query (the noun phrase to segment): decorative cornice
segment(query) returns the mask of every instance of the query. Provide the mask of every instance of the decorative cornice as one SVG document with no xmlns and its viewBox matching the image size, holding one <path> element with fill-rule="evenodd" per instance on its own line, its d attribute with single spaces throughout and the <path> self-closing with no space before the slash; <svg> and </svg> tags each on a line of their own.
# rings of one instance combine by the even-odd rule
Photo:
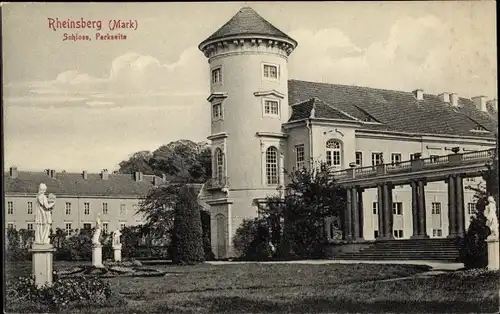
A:
<svg viewBox="0 0 500 314">
<path fill-rule="evenodd" d="M 220 198 L 218 199 L 206 200 L 205 203 L 207 203 L 209 205 L 217 205 L 232 204 L 234 201 L 231 199 L 224 198 Z"/>
<path fill-rule="evenodd" d="M 209 54 L 209 51 L 214 49 L 218 46 L 227 48 L 230 43 L 237 45 L 237 46 L 242 45 L 246 42 L 249 42 L 251 46 L 259 46 L 263 45 L 270 46 L 278 46 L 289 55 L 297 46 L 297 42 L 294 40 L 288 40 L 283 38 L 268 36 L 257 34 L 249 34 L 245 35 L 237 35 L 229 36 L 222 38 L 217 38 L 209 41 L 205 41 L 201 43 L 197 48 L 206 54 L 205 55 Z"/>
<path fill-rule="evenodd" d="M 225 132 L 220 132 L 222 133 L 218 133 L 208 136 L 207 139 L 210 140 L 215 140 L 225 138 L 229 137 L 227 136 L 229 135 Z"/>
<path fill-rule="evenodd" d="M 207 99 L 208 102 L 212 102 L 212 100 L 217 99 L 223 98 L 227 98 L 228 96 L 229 95 L 225 92 L 215 92 L 211 94 Z"/>
<path fill-rule="evenodd" d="M 283 99 L 285 95 L 273 89 L 273 90 L 260 91 L 254 92 L 254 96 L 259 97 L 267 96 L 272 95 L 277 97 Z"/>
<path fill-rule="evenodd" d="M 285 133 L 263 132 L 256 132 L 256 135 L 259 137 L 264 137 L 277 138 L 281 138 L 286 139 L 288 136 L 289 135 Z"/>
</svg>

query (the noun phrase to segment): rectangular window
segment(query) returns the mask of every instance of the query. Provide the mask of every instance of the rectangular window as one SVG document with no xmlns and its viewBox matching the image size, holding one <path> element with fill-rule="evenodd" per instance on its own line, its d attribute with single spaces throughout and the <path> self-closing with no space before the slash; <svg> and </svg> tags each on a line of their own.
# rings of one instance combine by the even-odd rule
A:
<svg viewBox="0 0 500 314">
<path fill-rule="evenodd" d="M 468 215 L 474 215 L 476 211 L 476 204 L 474 203 L 468 203 L 467 205 L 468 211 Z"/>
<path fill-rule="evenodd" d="M 211 76 L 212 84 L 222 83 L 222 72 L 221 68 L 216 68 L 212 70 Z"/>
<path fill-rule="evenodd" d="M 296 165 L 297 169 L 302 169 L 304 165 L 305 159 L 305 152 L 304 145 L 302 144 L 295 146 L 296 158 Z"/>
<path fill-rule="evenodd" d="M 102 211 L 103 215 L 107 215 L 108 213 L 108 203 L 103 203 L 102 206 Z"/>
<path fill-rule="evenodd" d="M 108 232 L 108 227 L 109 223 L 105 222 L 107 223 L 103 223 L 103 231 Z"/>
<path fill-rule="evenodd" d="M 362 157 L 362 152 L 355 152 L 355 157 L 356 165 L 362 167 L 363 162 Z"/>
<path fill-rule="evenodd" d="M 372 211 L 374 215 L 377 215 L 378 213 L 378 202 L 373 202 L 372 205 Z"/>
<path fill-rule="evenodd" d="M 403 230 L 393 230 L 394 237 L 399 239 L 402 238 L 403 238 Z"/>
<path fill-rule="evenodd" d="M 70 223 L 66 223 L 65 226 L 65 230 L 67 235 L 72 235 L 72 224 Z"/>
<path fill-rule="evenodd" d="M 475 178 L 473 177 L 469 177 L 465 179 L 467 180 L 465 181 L 470 182 L 475 182 Z"/>
<path fill-rule="evenodd" d="M 374 230 L 374 238 L 378 238 L 379 234 L 379 231 L 378 230 Z"/>
<path fill-rule="evenodd" d="M 33 202 L 28 202 L 27 205 L 27 211 L 29 215 L 33 214 Z"/>
<path fill-rule="evenodd" d="M 393 215 L 403 215 L 403 203 L 401 202 L 393 202 Z"/>
<path fill-rule="evenodd" d="M 215 103 L 217 104 L 213 104 L 212 107 L 213 120 L 218 120 L 223 118 L 223 116 L 222 103 Z"/>
<path fill-rule="evenodd" d="M 263 74 L 264 78 L 274 79 L 278 79 L 278 67 L 273 65 L 264 64 L 263 67 Z"/>
<path fill-rule="evenodd" d="M 120 215 L 122 215 L 122 216 L 126 214 L 126 204 L 121 204 L 120 207 Z"/>
<path fill-rule="evenodd" d="M 65 205 L 65 211 L 66 215 L 70 215 L 71 213 L 71 204 L 70 202 L 66 202 Z"/>
<path fill-rule="evenodd" d="M 392 165 L 394 165 L 400 163 L 402 160 L 402 155 L 398 153 L 392 153 L 391 156 L 391 161 Z"/>
<path fill-rule="evenodd" d="M 433 237 L 441 237 L 442 235 L 442 229 L 433 229 Z"/>
<path fill-rule="evenodd" d="M 91 223 L 83 223 L 83 228 L 87 230 L 89 230 L 93 227 L 91 227 Z"/>
<path fill-rule="evenodd" d="M 86 202 L 84 204 L 84 213 L 85 215 L 89 215 L 90 213 L 90 203 Z"/>
<path fill-rule="evenodd" d="M 437 202 L 433 202 L 432 205 L 432 214 L 440 215 L 441 213 L 441 203 Z"/>
<path fill-rule="evenodd" d="M 264 100 L 264 115 L 267 116 L 279 116 L 279 101 L 271 100 Z"/>
<path fill-rule="evenodd" d="M 16 228 L 15 227 L 14 223 L 8 223 L 8 229 L 12 230 Z"/>
<path fill-rule="evenodd" d="M 373 166 L 384 163 L 383 162 L 383 153 L 372 153 L 372 166 Z"/>
<path fill-rule="evenodd" d="M 410 156 L 410 160 L 414 160 L 415 158 L 415 154 L 410 154 L 409 158 Z"/>
<path fill-rule="evenodd" d="M 125 223 L 121 223 L 120 226 L 121 230 L 123 230 L 126 226 L 126 224 Z"/>
<path fill-rule="evenodd" d="M 34 230 L 33 225 L 33 223 L 27 223 L 27 230 Z"/>
<path fill-rule="evenodd" d="M 8 214 L 13 214 L 14 210 L 13 202 L 12 201 L 8 201 L 7 203 L 8 207 Z"/>
</svg>

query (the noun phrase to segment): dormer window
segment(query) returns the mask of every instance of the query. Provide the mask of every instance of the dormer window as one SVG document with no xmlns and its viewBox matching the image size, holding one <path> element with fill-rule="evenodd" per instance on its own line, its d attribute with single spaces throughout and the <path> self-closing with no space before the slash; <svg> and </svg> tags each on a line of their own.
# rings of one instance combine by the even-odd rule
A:
<svg viewBox="0 0 500 314">
<path fill-rule="evenodd" d="M 277 65 L 267 64 L 263 64 L 263 78 L 273 80 L 278 80 L 279 78 L 279 69 Z"/>
<path fill-rule="evenodd" d="M 476 127 L 472 130 L 477 131 L 487 131 L 485 128 L 480 125 L 476 125 Z"/>
<path fill-rule="evenodd" d="M 212 84 L 217 84 L 222 83 L 222 69 L 223 68 L 220 67 L 212 69 L 211 78 Z"/>
</svg>

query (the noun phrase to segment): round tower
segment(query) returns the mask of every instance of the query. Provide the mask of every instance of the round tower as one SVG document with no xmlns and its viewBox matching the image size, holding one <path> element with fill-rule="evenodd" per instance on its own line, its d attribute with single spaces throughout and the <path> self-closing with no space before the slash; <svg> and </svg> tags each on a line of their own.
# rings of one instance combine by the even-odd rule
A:
<svg viewBox="0 0 500 314">
<path fill-rule="evenodd" d="M 221 259 L 239 254 L 232 249 L 232 239 L 234 233 L 244 219 L 256 217 L 258 213 L 258 206 L 266 196 L 276 194 L 278 188 L 284 184 L 283 168 L 286 143 L 286 134 L 282 133 L 282 126 L 289 118 L 288 95 L 287 91 L 288 79 L 287 59 L 298 43 L 275 27 L 250 8 L 245 7 L 212 35 L 200 44 L 199 48 L 208 59 L 210 70 L 210 94 L 208 98 L 211 108 L 211 135 L 207 138 L 211 141 L 213 168 L 213 178 L 206 186 L 211 196 L 207 202 L 210 206 L 212 233 L 212 247 L 216 256 Z"/>
</svg>

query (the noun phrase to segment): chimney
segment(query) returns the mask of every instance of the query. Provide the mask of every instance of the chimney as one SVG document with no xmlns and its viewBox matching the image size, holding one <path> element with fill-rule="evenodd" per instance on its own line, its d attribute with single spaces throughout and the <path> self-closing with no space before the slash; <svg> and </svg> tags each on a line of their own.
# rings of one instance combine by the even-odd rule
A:
<svg viewBox="0 0 500 314">
<path fill-rule="evenodd" d="M 450 96 L 450 101 L 452 106 L 454 107 L 458 107 L 458 94 L 456 93 L 451 93 Z"/>
<path fill-rule="evenodd" d="M 13 178 L 17 178 L 18 176 L 18 172 L 17 167 L 10 167 L 9 171 L 10 173 L 10 177 Z"/>
<path fill-rule="evenodd" d="M 423 95 L 424 91 L 421 89 L 416 89 L 418 90 L 414 90 L 413 93 L 415 96 L 417 100 L 423 100 Z"/>
<path fill-rule="evenodd" d="M 52 178 L 56 178 L 56 170 L 50 170 L 50 177 Z"/>
<path fill-rule="evenodd" d="M 87 180 L 88 179 L 88 175 L 87 171 L 84 170 L 82 173 L 82 176 L 84 180 Z"/>
<path fill-rule="evenodd" d="M 492 109 L 493 111 L 498 112 L 498 102 L 496 98 L 495 99 L 487 101 L 487 105 L 489 105 Z M 488 106 L 487 107 L 488 109 Z"/>
<path fill-rule="evenodd" d="M 101 172 L 101 176 L 102 180 L 108 180 L 109 178 L 109 173 L 107 169 L 103 169 Z"/>
<path fill-rule="evenodd" d="M 477 109 L 484 112 L 487 112 L 487 108 L 486 106 L 487 100 L 486 96 L 475 96 L 477 97 L 472 97 L 471 99 L 474 103 Z"/>
<path fill-rule="evenodd" d="M 142 181 L 142 176 L 143 176 L 142 172 L 135 172 L 135 173 L 134 177 L 135 181 L 139 182 L 137 181 Z"/>
<path fill-rule="evenodd" d="M 450 103 L 450 96 L 448 92 L 445 92 L 438 95 L 438 96 L 442 101 L 446 103 Z"/>
</svg>

